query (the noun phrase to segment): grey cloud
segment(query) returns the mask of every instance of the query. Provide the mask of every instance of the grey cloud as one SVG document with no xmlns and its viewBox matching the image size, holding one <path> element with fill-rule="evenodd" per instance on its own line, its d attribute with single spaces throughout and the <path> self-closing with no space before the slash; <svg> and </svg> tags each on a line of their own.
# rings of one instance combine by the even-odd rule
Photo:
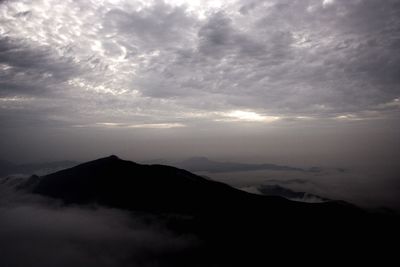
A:
<svg viewBox="0 0 400 267">
<path fill-rule="evenodd" d="M 86 140 L 86 135 L 97 135 L 110 141 L 109 132 L 123 132 L 126 139 L 136 144 L 145 131 L 138 128 L 125 129 L 99 126 L 115 125 L 180 124 L 187 126 L 169 132 L 192 136 L 208 131 L 210 140 L 216 131 L 221 136 L 236 132 L 262 131 L 269 128 L 296 129 L 306 126 L 313 130 L 322 127 L 346 127 L 350 124 L 370 124 L 369 131 L 386 123 L 392 125 L 399 117 L 399 71 L 400 67 L 398 1 L 336 0 L 324 5 L 322 0 L 310 0 L 228 1 L 219 8 L 193 8 L 194 2 L 190 1 L 183 5 L 160 1 L 142 3 L 134 1 L 17 1 L 1 1 L 0 8 L 0 121 L 8 152 L 13 150 L 9 139 L 34 140 L 38 136 L 48 136 L 55 128 L 67 131 L 62 137 L 71 136 L 71 132 L 78 132 L 74 139 Z M 231 120 L 225 116 L 233 111 L 247 111 L 259 116 L 275 116 L 281 118 L 271 123 Z M 167 132 L 152 134 L 165 137 Z M 34 138 L 26 132 L 37 133 Z"/>
<path fill-rule="evenodd" d="M 43 97 L 42 96 L 48 97 L 60 89 L 60 85 L 69 78 L 79 73 L 79 68 L 67 59 L 61 59 L 56 57 L 46 49 L 30 47 L 20 42 L 11 40 L 10 38 L 0 38 L 0 63 L 5 69 L 0 74 L 1 81 L 0 84 L 0 92 L 1 96 L 26 95 Z"/>
<path fill-rule="evenodd" d="M 398 97 L 398 83 L 400 59 L 397 55 L 399 24 L 396 18 L 399 8 L 396 1 L 376 2 L 368 0 L 360 1 L 334 1 L 328 5 L 323 5 L 323 1 L 311 0 L 307 1 L 257 1 L 232 3 L 240 12 L 234 12 L 229 8 L 208 13 L 205 19 L 201 20 L 189 13 L 185 6 L 175 7 L 160 1 L 139 9 L 124 1 L 120 6 L 106 2 L 102 8 L 83 4 L 80 15 L 90 12 L 97 15 L 87 15 L 83 30 L 97 34 L 82 32 L 79 38 L 71 34 L 75 41 L 61 48 L 57 43 L 54 51 L 34 48 L 27 39 L 21 47 L 21 39 L 3 39 L 1 60 L 15 67 L 3 76 L 2 94 L 29 93 L 33 95 L 49 94 L 61 85 L 68 89 L 62 97 L 80 112 L 84 101 L 73 97 L 80 91 L 93 89 L 94 93 L 80 92 L 94 105 L 92 110 L 84 108 L 96 118 L 96 106 L 103 105 L 117 107 L 129 114 L 126 103 L 117 97 L 107 100 L 96 91 L 102 90 L 116 92 L 137 90 L 141 96 L 131 97 L 132 105 L 145 105 L 150 118 L 159 101 L 164 101 L 165 113 L 179 108 L 182 112 L 195 108 L 200 112 L 239 109 L 250 109 L 269 114 L 321 116 L 332 117 L 342 114 L 362 112 L 390 102 Z M 75 78 L 79 79 L 74 84 L 83 83 L 82 87 L 71 90 L 65 82 Z M 24 81 L 15 78 L 18 69 L 26 75 Z M 90 50 L 94 41 L 99 41 L 97 50 Z M 78 4 L 74 2 L 68 3 L 74 11 Z M 64 16 L 75 20 L 75 12 Z M 59 32 L 51 32 L 54 40 Z M 150 96 L 154 105 L 148 106 Z M 46 73 L 53 75 L 43 78 Z M 32 17 L 36 14 L 25 13 Z M 43 28 L 46 32 L 52 28 Z M 59 49 L 63 54 L 57 55 Z"/>
<path fill-rule="evenodd" d="M 341 169 L 327 167 L 320 167 L 320 171 L 312 173 L 288 172 L 283 171 L 279 173 L 272 171 L 254 171 L 238 173 L 233 172 L 218 174 L 208 174 L 212 179 L 228 183 L 238 188 L 242 188 L 246 190 L 252 190 L 257 193 L 257 189 L 265 185 L 270 186 L 278 185 L 296 192 L 306 192 L 310 194 L 333 200 L 344 200 L 362 207 L 373 209 L 381 207 L 386 207 L 398 211 L 400 206 L 397 196 L 400 191 L 400 185 L 397 178 L 398 171 L 386 166 L 386 168 L 373 170 L 361 168 Z"/>
<path fill-rule="evenodd" d="M 180 236 L 168 231 L 159 218 L 141 216 L 119 210 L 100 207 L 62 207 L 54 200 L 10 190 L 9 185 L 1 183 L 0 188 L 1 195 L 0 200 L 0 246 L 2 253 L 0 264 L 4 266 L 24 266 L 33 264 L 46 267 L 55 266 L 149 266 L 158 266 L 165 263 L 173 265 L 180 261 L 178 256 L 195 247 L 198 241 L 192 236 Z"/>
<path fill-rule="evenodd" d="M 243 0 L 244 4 L 240 6 L 239 11 L 242 15 L 248 15 L 250 11 L 257 7 L 260 3 L 264 2 L 266 1 L 244 1 Z"/>
<path fill-rule="evenodd" d="M 232 25 L 232 19 L 222 12 L 218 12 L 210 17 L 207 23 L 200 28 L 198 33 L 199 37 L 199 51 L 206 56 L 228 57 L 232 56 L 236 57 L 247 56 L 262 56 L 265 52 L 265 44 L 259 43 L 254 39 L 250 38 L 251 36 L 241 32 Z"/>
<path fill-rule="evenodd" d="M 288 29 L 303 48 L 292 47 L 290 50 L 294 56 L 292 62 L 284 60 L 277 70 L 285 76 L 273 78 L 283 86 L 287 83 L 292 87 L 296 86 L 305 88 L 294 99 L 300 104 L 310 98 L 302 99 L 301 95 L 314 94 L 314 99 L 322 104 L 329 104 L 336 106 L 335 112 L 351 112 L 355 110 L 373 108 L 374 104 L 390 100 L 398 94 L 394 87 L 397 83 L 397 73 L 399 60 L 396 55 L 397 48 L 383 40 L 392 40 L 399 30 L 393 15 L 398 13 L 398 6 L 393 2 L 387 3 L 379 3 L 372 1 L 334 1 L 331 5 L 324 7 L 321 1 L 280 1 L 266 7 L 260 4 L 264 1 L 259 1 L 257 9 L 252 9 L 252 16 L 256 18 L 258 28 L 264 32 L 269 29 L 271 25 L 283 29 Z M 380 44 L 374 48 L 370 38 L 377 39 Z M 379 24 L 379 27 L 368 27 L 371 20 L 373 24 Z M 352 94 L 351 103 L 345 98 Z M 384 80 L 392 80 L 391 84 L 384 82 Z M 292 103 L 287 103 L 289 108 L 292 107 Z M 289 88 L 288 95 L 292 96 Z"/>
<path fill-rule="evenodd" d="M 129 11 L 118 9 L 113 9 L 107 12 L 104 18 L 104 30 L 103 34 L 109 34 L 122 35 L 139 48 L 139 52 L 158 48 L 167 49 L 171 46 L 182 46 L 190 37 L 191 32 L 189 31 L 196 21 L 185 13 L 184 9 L 170 6 L 161 1 L 157 1 L 153 6 L 137 11 Z"/>
<path fill-rule="evenodd" d="M 99 210 L 95 211 L 75 209 L 54 210 L 28 206 L 13 208 L 1 208 L 0 213 L 2 220 L 0 233 L 1 239 L 0 244 L 3 254 L 0 262 L 7 266 L 20 266 L 34 263 L 41 266 L 135 266 L 143 266 L 140 262 L 154 262 L 161 261 L 164 255 L 182 252 L 192 241 L 178 238 L 151 227 L 130 222 L 119 211 Z"/>
<path fill-rule="evenodd" d="M 348 36 L 337 30 L 335 26 L 341 18 L 336 15 L 337 11 L 325 11 L 320 2 L 319 11 L 329 14 L 334 23 L 317 15 L 311 14 L 307 11 L 307 2 L 298 1 L 277 4 L 266 8 L 274 11 L 264 12 L 263 7 L 257 10 L 261 17 L 255 15 L 255 27 L 250 27 L 244 32 L 236 28 L 233 22 L 236 18 L 232 18 L 220 12 L 213 14 L 199 30 L 199 49 L 185 52 L 183 61 L 162 61 L 167 65 L 169 75 L 162 76 L 166 72 L 150 72 L 148 78 L 161 74 L 162 79 L 149 87 L 144 86 L 144 93 L 156 97 L 162 97 L 199 95 L 199 91 L 204 92 L 200 97 L 210 102 L 217 92 L 225 95 L 229 104 L 224 107 L 258 107 L 273 113 L 294 113 L 330 116 L 344 112 L 356 112 L 372 108 L 379 103 L 387 102 L 396 97 L 393 86 L 384 86 L 381 79 L 386 75 L 396 80 L 396 67 L 388 66 L 388 70 L 380 75 L 380 69 L 384 69 L 387 60 L 383 58 L 371 65 L 374 60 L 372 56 L 375 52 L 369 49 L 340 47 L 342 43 L 360 42 L 363 38 L 355 36 Z M 192 84 L 204 85 L 196 88 L 184 80 L 186 75 L 191 75 Z M 298 48 L 296 43 L 301 41 L 300 45 L 311 46 L 308 48 Z M 296 36 L 296 31 L 303 32 L 306 36 Z M 211 56 L 211 59 L 205 59 L 201 55 Z M 309 1 L 310 6 L 317 1 Z M 328 37 L 329 42 L 325 42 L 324 37 Z M 253 53 L 258 56 L 247 57 Z M 319 110 L 323 105 L 325 110 Z M 305 37 L 304 41 L 298 40 Z M 378 79 L 375 83 L 372 79 Z M 353 8 L 358 6 L 353 4 Z"/>
</svg>

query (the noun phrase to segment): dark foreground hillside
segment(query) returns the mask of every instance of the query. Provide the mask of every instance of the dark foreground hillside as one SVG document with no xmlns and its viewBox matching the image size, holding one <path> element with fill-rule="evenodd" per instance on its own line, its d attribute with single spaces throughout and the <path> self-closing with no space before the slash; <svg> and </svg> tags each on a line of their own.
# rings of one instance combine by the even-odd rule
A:
<svg viewBox="0 0 400 267">
<path fill-rule="evenodd" d="M 338 260 L 347 257 L 364 259 L 382 252 L 383 257 L 389 257 L 393 248 L 391 241 L 397 240 L 398 217 L 392 215 L 382 214 L 373 214 L 341 201 L 330 201 L 323 203 L 305 203 L 290 201 L 280 197 L 269 197 L 252 194 L 241 191 L 224 184 L 206 179 L 181 169 L 160 165 L 142 165 L 119 159 L 114 155 L 41 177 L 33 177 L 25 183 L 25 187 L 34 193 L 60 199 L 67 205 L 98 205 L 154 215 L 164 222 L 170 230 L 180 235 L 192 235 L 200 240 L 198 247 L 181 253 L 178 257 L 164 259 L 166 266 L 251 266 L 266 266 L 268 262 L 301 262 L 313 259 L 313 254 Z"/>
</svg>

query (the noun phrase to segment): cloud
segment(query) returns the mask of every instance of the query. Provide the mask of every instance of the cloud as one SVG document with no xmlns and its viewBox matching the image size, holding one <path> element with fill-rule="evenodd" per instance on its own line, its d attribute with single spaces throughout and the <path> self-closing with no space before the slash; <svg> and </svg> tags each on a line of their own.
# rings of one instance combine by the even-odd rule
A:
<svg viewBox="0 0 400 267">
<path fill-rule="evenodd" d="M 231 56 L 239 58 L 249 56 L 262 56 L 262 54 L 266 52 L 264 43 L 258 42 L 256 38 L 252 39 L 251 36 L 237 29 L 233 23 L 233 19 L 223 12 L 219 12 L 214 14 L 207 20 L 206 24 L 201 27 L 198 32 L 199 40 L 198 48 L 201 54 L 208 57 L 226 58 Z"/>
<path fill-rule="evenodd" d="M 120 128 L 118 127 L 125 128 L 141 128 L 160 129 L 165 129 L 174 128 L 185 127 L 185 125 L 180 123 L 169 123 L 149 124 L 135 124 L 117 123 L 96 123 L 96 126 L 110 127 L 115 128 L 115 127 Z"/>
<path fill-rule="evenodd" d="M 36 49 L 28 45 L 16 41 L 9 38 L 0 38 L 0 67 L 2 70 L 0 75 L 1 79 L 0 86 L 1 89 L 0 94 L 3 96 L 12 96 L 16 97 L 20 96 L 51 97 L 57 95 L 57 84 L 62 82 L 75 75 L 79 72 L 78 68 L 65 59 L 55 57 L 46 49 L 42 47 Z"/>
<path fill-rule="evenodd" d="M 150 266 L 178 263 L 172 258 L 183 259 L 179 255 L 191 250 L 197 243 L 194 237 L 174 234 L 166 229 L 159 218 L 149 216 L 145 217 L 120 210 L 98 207 L 61 207 L 57 201 L 36 196 L 15 193 L 9 190 L 5 192 L 5 185 L 1 183 L 2 196 L 0 200 L 0 246 L 2 253 L 0 264 L 4 266 L 24 266 L 28 265 L 49 266 Z"/>
<path fill-rule="evenodd" d="M 365 125 L 366 132 L 371 132 L 383 125 L 397 128 L 399 117 L 398 92 L 400 62 L 398 37 L 399 27 L 398 19 L 399 7 L 396 0 L 381 1 L 363 0 L 336 0 L 328 4 L 321 0 L 179 1 L 139 1 L 113 0 L 97 1 L 15 0 L 0 2 L 0 136 L 4 146 L 2 157 L 30 155 L 28 161 L 36 158 L 39 140 L 52 141 L 55 149 L 61 154 L 73 147 L 86 150 L 97 149 L 97 145 L 87 146 L 89 142 L 101 142 L 104 154 L 112 145 L 124 144 L 121 153 L 125 153 L 127 142 L 136 148 L 145 136 L 164 144 L 173 135 L 180 140 L 185 137 L 212 143 L 211 138 L 235 134 L 258 135 L 265 130 L 278 129 L 298 130 L 305 127 L 319 132 L 322 127 L 340 128 Z M 98 123 L 110 123 L 133 127 L 100 127 Z M 71 145 L 67 148 L 63 145 L 68 138 Z M 168 131 L 157 131 L 169 127 Z M 181 149 L 182 141 L 176 145 Z"/>
<path fill-rule="evenodd" d="M 260 185 L 260 186 L 256 188 L 261 194 L 269 196 L 279 196 L 295 201 L 305 202 L 312 203 L 320 203 L 325 202 L 330 200 L 316 195 L 311 194 L 307 192 L 302 192 L 294 191 L 285 187 L 275 184 L 271 184 L 273 185 Z"/>
<path fill-rule="evenodd" d="M 393 169 L 388 166 L 373 170 L 372 166 L 359 168 L 353 166 L 352 168 L 346 169 L 330 167 L 321 167 L 315 172 L 303 172 L 281 171 L 278 172 L 265 170 L 259 171 L 216 173 L 208 174 L 212 179 L 226 183 L 249 192 L 261 194 L 263 186 L 267 194 L 276 194 L 299 200 L 304 197 L 289 194 L 289 190 L 293 192 L 306 192 L 304 199 L 308 201 L 315 201 L 317 195 L 320 199 L 342 200 L 367 209 L 374 209 L 384 207 L 392 209 L 396 211 L 400 211 L 400 203 L 397 196 L 400 191 L 400 185 L 398 181 L 398 169 Z M 280 187 L 285 188 L 282 192 Z M 370 160 L 368 164 L 373 164 Z"/>
<path fill-rule="evenodd" d="M 398 55 L 398 3 L 394 0 L 379 2 L 369 0 L 353 1 L 249 1 L 225 2 L 215 5 L 210 2 L 160 1 L 141 2 L 121 1 L 88 1 L 84 3 L 73 1 L 56 2 L 48 1 L 20 1 L 4 1 L 0 5 L 1 34 L 0 47 L 0 66 L 3 70 L 1 75 L 0 94 L 3 99 L 29 97 L 40 100 L 25 104 L 10 103 L 1 109 L 6 113 L 18 105 L 46 120 L 50 112 L 55 118 L 69 112 L 69 119 L 59 121 L 70 125 L 115 119 L 114 113 L 117 109 L 119 117 L 131 117 L 139 113 L 145 116 L 147 123 L 169 123 L 179 113 L 229 112 L 229 110 L 256 109 L 263 113 L 287 117 L 307 116 L 321 118 L 333 118 L 351 113 L 361 114 L 366 111 L 377 111 L 379 116 L 388 116 L 382 109 L 393 110 L 393 106 L 384 106 L 398 98 L 400 59 Z M 57 108 L 42 110 L 51 101 L 42 101 L 50 98 L 57 102 Z M 9 122 L 24 115 L 11 116 L 3 122 Z M 140 119 L 134 123 L 145 124 Z M 209 117 L 210 124 L 215 118 Z"/>
</svg>

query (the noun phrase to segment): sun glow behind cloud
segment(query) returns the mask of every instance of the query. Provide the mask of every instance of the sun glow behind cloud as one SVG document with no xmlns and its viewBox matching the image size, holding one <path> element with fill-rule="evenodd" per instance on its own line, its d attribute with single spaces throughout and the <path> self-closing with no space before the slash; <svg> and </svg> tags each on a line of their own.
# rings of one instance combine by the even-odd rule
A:
<svg viewBox="0 0 400 267">
<path fill-rule="evenodd" d="M 237 110 L 236 110 L 225 113 L 220 114 L 225 118 L 219 119 L 221 121 L 233 121 L 254 122 L 261 122 L 268 123 L 276 121 L 280 119 L 280 117 L 276 116 L 267 116 L 259 114 L 253 111 Z"/>
</svg>

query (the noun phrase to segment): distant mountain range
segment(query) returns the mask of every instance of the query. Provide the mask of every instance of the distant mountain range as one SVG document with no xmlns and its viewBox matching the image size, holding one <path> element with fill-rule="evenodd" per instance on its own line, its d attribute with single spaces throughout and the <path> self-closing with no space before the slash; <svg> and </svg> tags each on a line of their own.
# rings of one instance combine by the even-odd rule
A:
<svg viewBox="0 0 400 267">
<path fill-rule="evenodd" d="M 171 162 L 164 160 L 160 159 L 147 162 L 148 163 L 155 163 L 168 164 L 194 172 L 208 172 L 212 173 L 227 172 L 252 171 L 261 170 L 286 171 L 313 171 L 311 172 L 320 171 L 314 167 L 306 170 L 301 168 L 273 164 L 267 163 L 259 164 L 255 164 L 232 162 L 226 162 L 214 161 L 209 159 L 205 157 L 194 157 L 178 162 Z"/>
<path fill-rule="evenodd" d="M 67 205 L 98 205 L 127 210 L 160 217 L 171 230 L 181 235 L 195 235 L 200 241 L 201 258 L 195 260 L 208 262 L 211 258 L 214 266 L 256 266 L 252 262 L 262 263 L 267 259 L 265 255 L 286 255 L 301 251 L 305 253 L 310 246 L 321 255 L 327 255 L 334 250 L 334 255 L 350 252 L 354 247 L 368 249 L 384 242 L 389 238 L 397 241 L 394 234 L 399 222 L 398 217 L 370 213 L 345 202 L 327 200 L 322 203 L 305 203 L 293 201 L 277 196 L 265 196 L 248 193 L 231 187 L 225 184 L 201 177 L 183 169 L 162 165 L 144 165 L 122 160 L 115 156 L 111 156 L 81 164 L 77 166 L 39 177 L 34 175 L 17 188 L 21 190 L 62 200 Z M 285 192 L 296 198 L 300 193 Z M 273 188 L 278 191 L 282 188 Z"/>
<path fill-rule="evenodd" d="M 293 213 L 301 210 L 305 212 L 313 212 L 313 210 L 337 210 L 338 212 L 347 211 L 349 206 L 344 207 L 332 201 L 327 207 L 321 208 L 325 204 L 312 206 L 288 201 L 283 198 L 275 196 L 267 197 L 252 194 L 236 189 L 225 184 L 201 177 L 182 169 L 163 165 L 143 165 L 128 161 L 122 160 L 115 156 L 104 158 L 78 165 L 78 166 L 40 177 L 36 176 L 32 177 L 25 183 L 33 188 L 33 192 L 40 194 L 62 199 L 67 203 L 73 203 L 84 204 L 93 202 L 114 207 L 135 210 L 186 213 L 208 212 L 216 209 L 233 210 L 270 207 L 269 212 L 285 213 L 291 209 Z"/>
<path fill-rule="evenodd" d="M 43 175 L 54 172 L 60 170 L 72 167 L 79 164 L 78 162 L 70 161 L 60 161 L 44 163 L 15 164 L 7 161 L 0 160 L 0 177 L 11 175 L 31 175 L 35 174 L 39 175 Z"/>
<path fill-rule="evenodd" d="M 322 170 L 317 167 L 313 167 L 306 169 L 295 167 L 266 163 L 258 164 L 231 162 L 224 162 L 211 160 L 205 157 L 193 157 L 182 161 L 176 162 L 163 159 L 157 159 L 143 162 L 147 164 L 162 164 L 169 165 L 195 172 L 207 172 L 212 173 L 229 172 L 252 171 L 262 170 L 283 171 L 319 172 Z M 44 175 L 78 165 L 80 162 L 72 161 L 60 161 L 39 163 L 17 164 L 11 162 L 0 160 L 0 177 L 4 177 L 10 175 Z"/>
</svg>

